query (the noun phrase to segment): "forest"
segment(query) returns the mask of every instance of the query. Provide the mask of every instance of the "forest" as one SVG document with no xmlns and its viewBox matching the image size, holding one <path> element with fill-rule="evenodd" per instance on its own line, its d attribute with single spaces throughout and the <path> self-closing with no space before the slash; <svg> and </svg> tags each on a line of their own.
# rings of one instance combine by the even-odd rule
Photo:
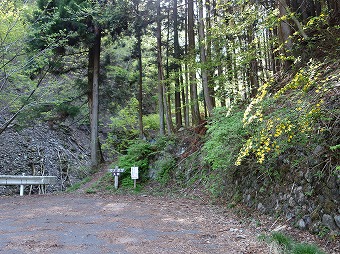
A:
<svg viewBox="0 0 340 254">
<path fill-rule="evenodd" d="M 321 236 L 328 235 L 338 240 L 340 229 L 340 139 L 339 110 L 340 80 L 339 62 L 340 48 L 340 4 L 338 0 L 87 0 L 1 0 L 0 8 L 0 144 L 13 143 L 14 136 L 24 130 L 41 126 L 66 136 L 74 130 L 81 130 L 84 136 L 78 140 L 72 136 L 72 141 L 81 151 L 81 157 L 71 159 L 81 162 L 75 165 L 58 151 L 60 166 L 59 178 L 73 178 L 68 176 L 70 167 L 79 181 L 97 171 L 101 165 L 113 163 L 125 168 L 137 166 L 141 169 L 141 186 L 152 183 L 164 189 L 195 194 L 198 189 L 219 203 L 228 203 L 230 207 L 242 203 L 260 212 L 280 215 L 301 229 L 307 229 Z M 38 156 L 26 165 L 30 174 L 39 168 L 48 173 L 50 169 L 43 155 L 44 143 L 38 148 L 28 148 L 33 157 Z M 0 172 L 18 173 L 10 170 L 19 154 L 5 155 L 4 151 L 0 156 Z M 134 186 L 127 174 L 121 178 L 122 186 Z M 102 182 L 111 181 L 104 175 Z M 27 170 L 19 167 L 19 172 Z"/>
</svg>

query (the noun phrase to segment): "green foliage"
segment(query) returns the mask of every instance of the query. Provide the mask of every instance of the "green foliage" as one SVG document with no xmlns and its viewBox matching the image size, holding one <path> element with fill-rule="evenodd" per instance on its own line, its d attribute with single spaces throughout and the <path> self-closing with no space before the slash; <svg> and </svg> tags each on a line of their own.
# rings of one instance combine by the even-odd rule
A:
<svg viewBox="0 0 340 254">
<path fill-rule="evenodd" d="M 295 241 L 289 236 L 281 232 L 274 232 L 269 236 L 261 236 L 261 240 L 262 239 L 270 243 L 275 243 L 279 246 L 281 251 L 280 252 L 284 254 L 326 254 L 316 246 L 312 244 L 302 243 L 297 242 Z"/>
<path fill-rule="evenodd" d="M 120 156 L 118 159 L 118 166 L 125 169 L 125 171 L 122 175 L 122 179 L 126 177 L 130 177 L 130 168 L 135 166 L 140 168 L 139 169 L 139 177 L 142 181 L 146 181 L 148 178 L 148 173 L 150 158 L 151 158 L 153 154 L 153 150 L 151 145 L 147 142 L 143 140 L 135 140 L 131 142 L 130 142 L 125 155 Z"/>
<path fill-rule="evenodd" d="M 340 150 L 340 144 L 336 144 L 338 145 L 332 146 L 329 148 L 333 151 Z"/>
<path fill-rule="evenodd" d="M 174 174 L 175 168 L 176 170 L 176 162 L 175 158 L 171 155 L 169 155 L 165 157 L 163 156 L 159 159 L 156 161 L 154 165 L 157 170 L 157 173 L 156 180 L 163 186 L 167 185 L 170 181 Z"/>
<path fill-rule="evenodd" d="M 159 126 L 159 114 L 151 114 L 147 115 L 144 115 L 143 118 L 144 131 L 148 133 L 154 132 L 158 131 L 160 127 Z"/>
<path fill-rule="evenodd" d="M 336 152 L 335 156 L 339 158 L 340 150 L 340 144 L 338 144 L 334 146 L 330 146 L 330 150 L 334 152 L 335 154 Z M 333 173 L 334 173 L 334 175 L 340 174 L 340 166 L 338 165 L 337 165 Z"/>
<path fill-rule="evenodd" d="M 293 239 L 290 237 L 280 232 L 273 232 L 271 235 L 271 241 L 273 241 L 280 245 L 281 246 L 285 248 L 283 249 L 290 249 L 292 247 L 293 243 Z"/>
<path fill-rule="evenodd" d="M 127 106 L 119 110 L 117 116 L 110 118 L 111 122 L 109 125 L 112 131 L 108 135 L 102 148 L 112 154 L 119 153 L 125 150 L 129 146 L 129 141 L 134 139 L 138 137 L 139 132 L 137 126 L 137 114 L 138 102 L 136 98 L 131 98 Z"/>
<path fill-rule="evenodd" d="M 129 141 L 137 138 L 139 134 L 137 114 L 138 110 L 138 100 L 133 97 L 124 108 L 121 108 L 116 116 L 110 118 L 111 122 L 109 125 L 112 131 L 109 133 L 104 145 L 103 146 L 109 153 L 114 154 L 118 152 L 123 152 L 129 145 Z M 149 137 L 153 136 L 150 134 L 157 132 L 159 128 L 159 119 L 157 114 L 153 114 L 144 116 L 143 115 L 144 131 Z"/>
<path fill-rule="evenodd" d="M 239 151 L 244 140 L 244 135 L 246 134 L 242 121 L 243 116 L 243 112 L 237 109 L 229 110 L 221 108 L 215 110 L 214 115 L 209 124 L 207 133 L 209 137 L 205 143 L 203 149 L 205 156 L 204 160 L 210 164 L 211 164 L 213 170 L 221 170 L 226 172 L 234 170 L 235 159 Z"/>
<path fill-rule="evenodd" d="M 240 109 L 236 108 L 227 110 L 223 108 L 215 109 L 213 117 L 210 120 L 207 133 L 208 135 L 207 139 L 203 147 L 204 162 L 209 164 L 212 170 L 205 170 L 203 177 L 206 187 L 214 197 L 218 197 L 222 195 L 225 190 L 225 181 L 232 176 L 236 169 L 235 162 L 239 151 L 244 141 L 244 137 L 246 134 L 242 121 L 243 113 Z"/>
<path fill-rule="evenodd" d="M 304 243 L 300 243 L 295 245 L 294 246 L 292 249 L 292 253 L 295 254 L 320 254 L 324 253 L 324 252 L 320 250 L 317 246 L 309 244 Z"/>
<path fill-rule="evenodd" d="M 66 189 L 66 192 L 73 192 L 77 190 L 83 185 L 90 181 L 91 181 L 91 177 L 89 176 L 85 178 L 81 181 L 74 184 Z"/>
<path fill-rule="evenodd" d="M 114 178 L 110 172 L 105 173 L 100 179 L 90 186 L 86 191 L 86 193 L 91 194 L 99 192 L 108 191 L 114 191 Z"/>
<path fill-rule="evenodd" d="M 301 146 L 313 148 L 311 144 L 315 144 L 322 139 L 322 133 L 326 130 L 317 123 L 322 121 L 327 114 L 324 97 L 328 92 L 330 87 L 330 83 L 320 79 L 320 73 L 321 65 L 311 61 L 307 67 L 298 71 L 292 79 L 270 98 L 267 97 L 268 91 L 273 85 L 272 83 L 265 83 L 259 90 L 258 94 L 250 103 L 245 112 L 243 122 L 250 135 L 240 151 L 236 164 L 240 166 L 244 158 L 253 154 L 256 158 L 258 163 L 262 164 L 265 160 L 270 158 L 274 159 L 292 147 Z M 289 102 L 286 101 L 289 96 Z"/>
</svg>

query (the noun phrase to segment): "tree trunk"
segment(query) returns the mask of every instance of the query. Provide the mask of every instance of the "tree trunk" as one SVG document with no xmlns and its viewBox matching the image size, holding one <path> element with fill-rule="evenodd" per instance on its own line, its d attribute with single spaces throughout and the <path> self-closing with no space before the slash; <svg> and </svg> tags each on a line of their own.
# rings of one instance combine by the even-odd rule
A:
<svg viewBox="0 0 340 254">
<path fill-rule="evenodd" d="M 160 4 L 160 0 L 158 0 L 157 5 L 157 57 L 158 77 L 158 103 L 159 109 L 160 129 L 160 135 L 164 137 L 165 131 L 165 125 L 164 112 L 165 114 L 164 105 L 164 88 L 163 90 L 164 84 L 164 78 L 162 64 L 162 52 L 161 43 L 162 45 L 161 38 L 161 19 Z"/>
<path fill-rule="evenodd" d="M 249 65 L 249 71 L 250 91 L 250 95 L 253 99 L 256 96 L 258 88 L 259 88 L 258 71 L 258 62 L 255 56 L 254 56 L 250 62 Z M 257 53 L 256 46 L 257 45 L 253 45 L 253 40 L 255 39 L 253 29 L 253 27 L 251 27 L 248 32 L 248 43 L 250 47 L 251 52 L 255 54 L 256 51 Z"/>
<path fill-rule="evenodd" d="M 99 164 L 99 152 L 98 131 L 98 127 L 99 91 L 99 81 L 100 59 L 101 33 L 99 26 L 95 24 L 94 29 L 95 36 L 93 50 L 93 71 L 92 94 L 91 117 L 91 168 L 97 168 Z"/>
<path fill-rule="evenodd" d="M 181 103 L 181 96 L 180 79 L 179 77 L 180 73 L 180 67 L 179 63 L 180 59 L 180 50 L 178 34 L 178 21 L 177 4 L 177 0 L 173 0 L 173 16 L 174 36 L 174 58 L 175 62 L 174 66 L 175 78 L 175 110 L 176 126 L 177 130 L 182 126 L 182 122 Z"/>
<path fill-rule="evenodd" d="M 188 67 L 188 63 L 186 60 L 184 64 L 185 85 L 185 97 L 184 95 L 185 101 L 184 107 L 185 115 L 184 113 L 185 121 L 185 125 L 187 128 L 190 124 L 190 120 L 189 116 L 190 112 L 189 105 L 189 78 Z M 187 57 L 188 53 L 188 9 L 186 4 L 185 9 L 185 32 L 184 30 L 185 38 L 185 53 L 184 53 Z"/>
<path fill-rule="evenodd" d="M 192 119 L 192 123 L 194 126 L 199 124 L 200 120 L 200 115 L 199 110 L 198 99 L 196 75 L 196 70 L 191 65 L 190 74 L 190 95 Z M 195 43 L 194 22 L 194 7 L 193 0 L 188 0 L 188 35 L 189 49 L 189 53 L 190 57 L 194 60 L 196 58 L 195 47 Z"/>
<path fill-rule="evenodd" d="M 214 83 L 213 79 L 214 73 L 216 69 L 212 62 L 212 45 L 211 24 L 211 12 L 212 14 L 210 0 L 206 0 L 205 2 L 206 10 L 206 45 L 207 43 L 206 52 L 206 62 L 208 63 L 207 70 L 207 74 L 208 86 L 209 94 L 213 108 L 215 108 L 216 104 L 215 99 Z"/>
<path fill-rule="evenodd" d="M 330 12 L 330 16 L 329 23 L 331 26 L 340 25 L 340 4 L 339 0 L 328 0 L 329 4 Z"/>
<path fill-rule="evenodd" d="M 283 54 L 287 57 L 289 57 L 292 49 L 292 41 L 290 37 L 292 34 L 291 28 L 289 23 L 285 20 L 284 20 L 280 22 L 280 25 L 278 29 L 278 33 L 280 42 L 284 45 L 284 50 Z M 280 17 L 286 16 L 288 14 L 287 11 L 287 5 L 286 0 L 278 0 L 279 14 Z M 291 65 L 293 63 L 289 60 L 287 60 L 283 62 L 284 69 L 288 69 Z"/>
<path fill-rule="evenodd" d="M 212 114 L 213 106 L 213 104 L 210 96 L 208 82 L 208 77 L 207 64 L 206 57 L 205 42 L 204 44 L 205 38 L 204 26 L 203 11 L 203 5 L 202 0 L 199 0 L 199 46 L 200 50 L 201 62 L 202 68 L 201 66 L 202 83 L 204 94 L 205 102 L 206 108 L 207 106 L 208 114 L 210 115 Z"/>
<path fill-rule="evenodd" d="M 142 77 L 143 73 L 142 66 L 142 62 L 141 43 L 141 35 L 140 31 L 137 31 L 137 40 L 138 68 L 139 73 L 138 86 L 138 111 L 139 131 L 139 136 L 141 139 L 144 138 L 143 121 L 143 114 L 142 110 L 143 100 L 143 88 Z"/>
<path fill-rule="evenodd" d="M 164 100 L 163 98 L 165 113 L 168 135 L 170 135 L 173 131 L 172 115 L 171 100 L 171 93 L 170 88 L 171 90 L 170 81 L 170 76 L 169 55 L 170 35 L 170 9 L 168 9 L 167 12 L 168 25 L 167 29 L 166 50 L 166 81 L 164 84 L 163 88 Z"/>
</svg>

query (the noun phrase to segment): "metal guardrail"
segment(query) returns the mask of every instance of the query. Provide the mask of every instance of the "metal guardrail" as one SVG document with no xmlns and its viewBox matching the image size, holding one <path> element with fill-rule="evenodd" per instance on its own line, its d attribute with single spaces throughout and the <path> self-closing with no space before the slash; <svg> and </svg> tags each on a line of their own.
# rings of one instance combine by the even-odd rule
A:
<svg viewBox="0 0 340 254">
<path fill-rule="evenodd" d="M 20 196 L 23 196 L 24 188 L 25 185 L 43 185 L 56 184 L 57 178 L 56 176 L 29 176 L 21 175 L 23 176 L 17 175 L 0 175 L 0 185 L 20 185 Z"/>
</svg>

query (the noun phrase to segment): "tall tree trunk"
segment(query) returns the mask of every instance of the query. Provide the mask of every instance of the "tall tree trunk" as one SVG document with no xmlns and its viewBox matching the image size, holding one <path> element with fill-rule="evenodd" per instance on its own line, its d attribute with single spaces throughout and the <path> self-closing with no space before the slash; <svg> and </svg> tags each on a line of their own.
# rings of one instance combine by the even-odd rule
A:
<svg viewBox="0 0 340 254">
<path fill-rule="evenodd" d="M 93 50 L 93 75 L 92 94 L 91 117 L 91 168 L 97 168 L 99 164 L 99 149 L 98 130 L 99 96 L 99 82 L 100 60 L 101 34 L 101 30 L 97 24 L 95 24 L 94 29 L 94 34 L 95 36 Z"/>
<path fill-rule="evenodd" d="M 185 125 L 187 128 L 190 124 L 190 120 L 189 116 L 190 112 L 189 105 L 189 80 L 188 65 L 187 61 L 185 61 L 184 66 L 185 84 L 185 102 L 184 106 L 185 112 L 184 117 L 185 115 Z M 187 15 L 188 11 L 187 4 L 185 7 L 185 55 L 188 55 L 188 13 Z"/>
<path fill-rule="evenodd" d="M 158 0 L 157 3 L 157 53 L 157 57 L 158 77 L 158 103 L 159 109 L 160 129 L 160 134 L 162 137 L 165 133 L 165 121 L 164 116 L 165 112 L 164 105 L 164 77 L 162 63 L 162 55 L 161 28 L 161 17 L 160 4 L 160 0 Z"/>
<path fill-rule="evenodd" d="M 194 126 L 199 124 L 200 120 L 200 115 L 199 111 L 198 98 L 197 86 L 196 75 L 196 71 L 194 67 L 190 67 L 190 95 L 191 107 L 192 119 L 192 123 Z M 195 43 L 194 22 L 194 7 L 193 0 L 188 0 L 188 33 L 189 51 L 189 55 L 193 60 L 193 62 L 196 57 L 195 48 Z"/>
<path fill-rule="evenodd" d="M 216 69 L 212 63 L 212 45 L 211 24 L 211 18 L 212 10 L 210 0 L 205 0 L 206 12 L 206 45 L 207 43 L 206 52 L 206 62 L 208 63 L 207 72 L 208 84 L 209 96 L 210 96 L 213 108 L 215 108 L 215 96 L 213 76 Z"/>
<path fill-rule="evenodd" d="M 257 93 L 257 91 L 259 87 L 258 72 L 258 62 L 255 56 L 254 56 L 250 62 L 249 65 L 249 71 L 250 91 L 250 96 L 254 98 Z M 251 27 L 248 32 L 248 41 L 252 54 L 255 54 L 256 50 L 256 45 L 253 44 L 253 40 L 255 39 L 253 31 L 253 28 Z"/>
<path fill-rule="evenodd" d="M 175 110 L 176 126 L 177 130 L 182 126 L 182 122 L 181 103 L 181 98 L 180 75 L 180 67 L 179 63 L 180 59 L 180 50 L 178 34 L 178 15 L 177 4 L 177 0 L 173 0 L 173 15 L 174 37 L 174 58 L 175 62 L 174 66 L 175 78 Z"/>
<path fill-rule="evenodd" d="M 140 31 L 137 31 L 137 44 L 138 64 L 139 77 L 138 82 L 138 112 L 139 130 L 139 134 L 140 138 L 144 138 L 143 119 L 143 114 L 142 110 L 143 104 L 143 88 L 142 77 L 143 73 L 142 66 L 142 61 L 141 44 L 142 38 L 141 40 L 141 35 Z"/>
<path fill-rule="evenodd" d="M 167 29 L 166 50 L 166 81 L 164 84 L 164 105 L 166 116 L 167 130 L 169 135 L 173 132 L 174 128 L 173 127 L 172 119 L 171 100 L 171 93 L 170 88 L 171 90 L 170 81 L 170 75 L 169 56 L 170 36 L 170 9 L 167 10 L 168 25 Z"/>
<path fill-rule="evenodd" d="M 340 4 L 339 0 L 328 0 L 329 4 L 330 12 L 330 16 L 329 23 L 331 26 L 340 25 Z"/>
<path fill-rule="evenodd" d="M 282 20 L 278 29 L 279 40 L 284 46 L 284 50 L 283 54 L 287 57 L 291 56 L 292 45 L 292 41 L 290 37 L 292 33 L 290 25 L 287 20 Z M 287 5 L 286 0 L 278 0 L 279 14 L 280 18 L 287 15 Z M 291 65 L 293 63 L 289 60 L 287 60 L 283 62 L 284 69 L 288 69 Z"/>
<path fill-rule="evenodd" d="M 205 40 L 204 24 L 203 13 L 203 5 L 202 0 L 199 0 L 199 46 L 200 50 L 201 62 L 202 68 L 201 66 L 202 83 L 204 94 L 205 101 L 209 115 L 213 114 L 212 113 L 213 108 L 213 104 L 210 96 L 208 84 L 208 78 L 207 63 L 206 59 Z"/>
</svg>

